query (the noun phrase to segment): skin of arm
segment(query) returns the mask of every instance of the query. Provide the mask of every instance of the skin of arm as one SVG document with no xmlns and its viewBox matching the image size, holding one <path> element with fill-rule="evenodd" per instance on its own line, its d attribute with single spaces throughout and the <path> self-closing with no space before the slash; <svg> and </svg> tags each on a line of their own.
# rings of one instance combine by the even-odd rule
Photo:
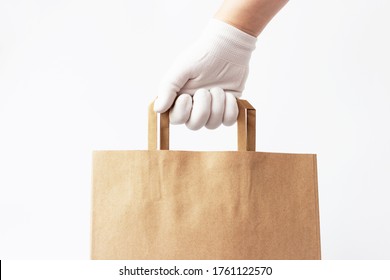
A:
<svg viewBox="0 0 390 280">
<path fill-rule="evenodd" d="M 257 37 L 269 22 L 289 0 L 225 0 L 220 8 L 213 18 L 223 21 L 253 36 Z"/>
</svg>

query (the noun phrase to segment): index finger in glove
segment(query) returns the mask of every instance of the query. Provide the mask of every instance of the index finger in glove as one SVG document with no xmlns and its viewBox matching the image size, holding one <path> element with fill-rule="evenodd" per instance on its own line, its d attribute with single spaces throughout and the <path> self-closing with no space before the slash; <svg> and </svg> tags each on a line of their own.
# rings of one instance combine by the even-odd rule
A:
<svg viewBox="0 0 390 280">
<path fill-rule="evenodd" d="M 162 113 L 168 110 L 173 104 L 178 93 L 181 89 L 191 77 L 191 73 L 190 69 L 191 65 L 187 64 L 180 63 L 176 63 L 170 70 L 162 81 L 159 87 L 158 92 L 158 96 L 154 103 L 154 110 L 158 113 Z"/>
</svg>

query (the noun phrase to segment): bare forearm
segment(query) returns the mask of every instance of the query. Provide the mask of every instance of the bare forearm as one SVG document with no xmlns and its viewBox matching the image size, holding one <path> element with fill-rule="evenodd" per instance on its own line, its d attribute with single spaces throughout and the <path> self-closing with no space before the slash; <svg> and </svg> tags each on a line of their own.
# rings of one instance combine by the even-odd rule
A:
<svg viewBox="0 0 390 280">
<path fill-rule="evenodd" d="M 215 16 L 215 18 L 230 24 L 247 33 L 254 36 L 258 36 L 268 23 L 289 0 L 225 0 L 223 4 Z"/>
</svg>

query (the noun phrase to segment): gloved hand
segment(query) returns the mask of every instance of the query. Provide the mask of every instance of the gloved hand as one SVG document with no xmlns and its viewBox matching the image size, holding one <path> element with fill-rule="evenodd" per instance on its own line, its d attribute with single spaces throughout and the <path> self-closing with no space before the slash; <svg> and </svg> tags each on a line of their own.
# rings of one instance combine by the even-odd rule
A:
<svg viewBox="0 0 390 280">
<path fill-rule="evenodd" d="M 186 124 L 189 129 L 196 130 L 204 126 L 212 130 L 223 124 L 229 126 L 236 122 L 238 111 L 236 99 L 241 96 L 248 74 L 248 66 L 251 54 L 255 48 L 256 38 L 220 20 L 212 19 L 199 40 L 179 56 L 159 85 L 158 96 L 154 104 L 154 110 L 159 113 L 165 112 L 175 103 L 170 112 L 170 123 L 175 124 Z"/>
</svg>

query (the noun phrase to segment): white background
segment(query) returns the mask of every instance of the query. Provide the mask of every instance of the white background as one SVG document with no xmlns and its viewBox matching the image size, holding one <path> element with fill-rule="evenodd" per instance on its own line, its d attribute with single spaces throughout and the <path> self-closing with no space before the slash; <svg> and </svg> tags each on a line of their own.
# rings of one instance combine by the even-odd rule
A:
<svg viewBox="0 0 390 280">
<path fill-rule="evenodd" d="M 159 1 L 80 1 L 38 1 L 2 0 L 0 4 L 0 258 L 25 259 L 89 259 L 91 178 L 91 152 L 95 149 L 146 149 L 147 131 L 147 105 L 155 97 L 158 81 L 178 53 L 195 40 L 222 1 L 171 0 Z M 355 0 L 301 1 L 296 0 L 289 3 L 276 17 L 259 37 L 257 48 L 251 60 L 251 71 L 244 95 L 258 110 L 258 151 L 318 153 L 322 252 L 324 259 L 390 259 L 390 134 L 389 130 L 390 110 L 390 2 L 386 0 L 364 1 Z M 235 127 L 193 132 L 183 127 L 174 127 L 172 133 L 173 149 L 202 150 L 234 150 L 236 146 Z"/>
</svg>

